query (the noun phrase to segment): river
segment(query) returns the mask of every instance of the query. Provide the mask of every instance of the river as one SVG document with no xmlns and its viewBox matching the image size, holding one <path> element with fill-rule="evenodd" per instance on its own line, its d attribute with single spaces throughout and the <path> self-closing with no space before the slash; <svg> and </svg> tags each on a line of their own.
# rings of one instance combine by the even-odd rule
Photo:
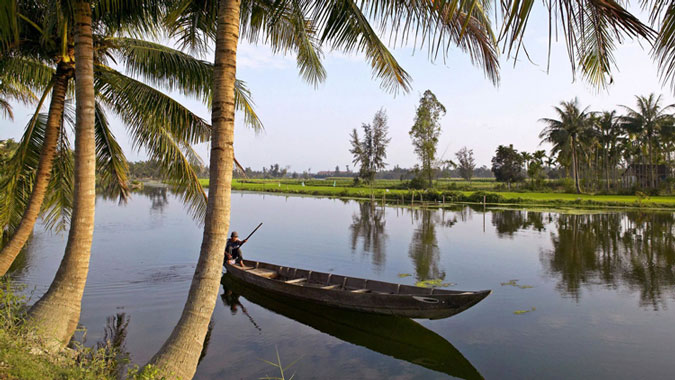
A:
<svg viewBox="0 0 675 380">
<path fill-rule="evenodd" d="M 234 192 L 232 196 L 232 225 L 243 237 L 261 221 L 264 225 L 243 248 L 246 258 L 327 272 L 408 284 L 439 278 L 449 289 L 468 290 L 493 289 L 493 293 L 479 304 L 448 319 L 416 321 L 340 313 L 276 300 L 260 294 L 246 294 L 228 286 L 221 289 L 196 379 L 248 379 L 280 374 L 262 359 L 275 362 L 277 350 L 284 366 L 298 360 L 288 371 L 300 379 L 430 379 L 454 376 L 469 378 L 670 378 L 675 371 L 672 348 L 675 343 L 675 217 L 673 213 L 619 212 L 566 213 L 461 207 L 441 211 L 375 206 L 368 203 L 321 198 Z M 107 318 L 118 314 L 127 324 L 125 347 L 134 363 L 144 364 L 168 337 L 183 308 L 201 243 L 201 229 L 176 197 L 162 188 L 148 188 L 125 204 L 99 197 L 96 207 L 96 221 L 89 278 L 83 300 L 81 324 L 86 327 L 85 344 L 91 345 L 103 337 Z M 46 290 L 54 275 L 65 247 L 66 233 L 49 232 L 40 224 L 14 267 L 13 276 L 33 293 L 33 301 Z"/>
</svg>

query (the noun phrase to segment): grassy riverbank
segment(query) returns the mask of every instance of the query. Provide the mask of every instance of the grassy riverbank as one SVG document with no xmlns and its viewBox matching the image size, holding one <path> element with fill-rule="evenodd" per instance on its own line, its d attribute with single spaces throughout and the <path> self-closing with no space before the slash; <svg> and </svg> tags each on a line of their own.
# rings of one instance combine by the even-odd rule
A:
<svg viewBox="0 0 675 380">
<path fill-rule="evenodd" d="M 372 188 L 363 186 L 350 186 L 351 181 L 315 180 L 285 180 L 233 180 L 232 190 L 254 191 L 334 197 L 367 199 L 373 197 L 377 200 L 385 198 L 387 202 L 395 202 L 400 204 L 439 203 L 482 203 L 484 199 L 489 204 L 532 205 L 578 207 L 630 207 L 675 209 L 675 196 L 657 196 L 645 197 L 633 195 L 602 195 L 559 193 L 553 192 L 508 192 L 486 191 L 482 189 L 489 186 L 489 181 L 480 181 L 478 190 L 451 190 L 443 189 L 415 190 L 393 188 L 398 181 L 378 181 Z M 208 187 L 209 179 L 201 179 L 202 186 Z"/>
<path fill-rule="evenodd" d="M 21 380 L 36 379 L 54 379 L 115 380 L 121 378 L 139 380 L 150 380 L 156 378 L 154 368 L 147 368 L 139 372 L 136 366 L 125 372 L 128 360 L 122 349 L 115 345 L 116 340 L 112 338 L 93 347 L 86 347 L 78 343 L 72 343 L 70 348 L 54 351 L 44 349 L 44 343 L 36 332 L 29 329 L 26 324 L 26 299 L 14 289 L 7 277 L 0 279 L 0 379 Z"/>
</svg>

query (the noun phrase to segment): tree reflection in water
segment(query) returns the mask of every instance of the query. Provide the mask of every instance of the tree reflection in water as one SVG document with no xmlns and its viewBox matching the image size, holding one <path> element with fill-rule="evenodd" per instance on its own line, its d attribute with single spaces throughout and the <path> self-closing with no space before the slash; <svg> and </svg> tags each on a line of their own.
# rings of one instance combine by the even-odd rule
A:
<svg viewBox="0 0 675 380">
<path fill-rule="evenodd" d="M 512 238 L 517 231 L 526 229 L 530 229 L 541 232 L 546 230 L 545 225 L 544 214 L 540 212 L 532 212 L 521 210 L 501 210 L 492 213 L 492 223 L 497 233 L 498 237 L 502 238 L 507 237 Z M 548 216 L 550 219 L 550 214 Z"/>
<path fill-rule="evenodd" d="M 354 253 L 360 240 L 362 240 L 362 249 L 363 253 L 372 253 L 372 262 L 376 269 L 381 269 L 385 261 L 386 255 L 386 245 L 387 235 L 385 230 L 386 224 L 384 213 L 384 209 L 376 207 L 374 203 L 368 202 L 359 202 L 359 214 L 355 213 L 352 217 L 352 224 L 349 226 L 351 249 Z"/>
<path fill-rule="evenodd" d="M 413 261 L 416 273 L 416 280 L 421 281 L 431 279 L 445 279 L 445 272 L 439 269 L 440 251 L 436 235 L 436 226 L 439 225 L 447 227 L 452 227 L 457 221 L 456 216 L 450 219 L 446 219 L 444 214 L 442 219 L 439 212 L 423 209 L 409 209 L 414 220 L 419 223 L 413 232 L 411 242 L 409 246 L 409 256 Z"/>
<path fill-rule="evenodd" d="M 145 196 L 151 200 L 151 210 L 159 212 L 160 214 L 163 213 L 164 209 L 168 204 L 168 200 L 167 193 L 169 191 L 168 187 L 162 186 L 144 186 L 143 188 L 138 190 L 133 193 L 133 195 L 139 194 Z"/>
<path fill-rule="evenodd" d="M 556 223 L 557 231 L 551 233 L 552 249 L 542 253 L 541 261 L 551 274 L 561 278 L 557 289 L 579 301 L 582 286 L 599 283 L 612 288 L 623 286 L 640 293 L 640 306 L 650 306 L 655 310 L 666 306 L 666 298 L 675 296 L 675 243 L 673 235 L 675 216 L 671 213 L 648 213 L 632 212 L 624 214 L 559 215 Z"/>
</svg>

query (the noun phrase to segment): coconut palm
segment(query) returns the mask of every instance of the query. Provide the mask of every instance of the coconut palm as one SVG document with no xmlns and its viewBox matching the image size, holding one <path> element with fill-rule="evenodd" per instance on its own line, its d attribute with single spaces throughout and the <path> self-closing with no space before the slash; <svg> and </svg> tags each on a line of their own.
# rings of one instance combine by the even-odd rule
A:
<svg viewBox="0 0 675 380">
<path fill-rule="evenodd" d="M 90 103 L 78 100 L 77 120 L 85 120 L 76 126 L 75 179 L 73 198 L 73 215 L 66 252 L 55 278 L 46 294 L 31 309 L 29 316 L 35 328 L 41 329 L 51 346 L 65 345 L 72 334 L 79 318 L 80 301 L 86 280 L 90 248 L 93 218 L 93 206 L 96 194 L 90 187 L 93 164 L 88 161 L 78 166 L 77 159 L 85 157 L 89 158 L 92 144 L 96 153 L 107 159 L 101 168 L 103 182 L 116 183 L 124 195 L 126 164 L 120 150 L 108 149 L 112 146 L 119 148 L 107 128 L 105 116 L 96 99 L 122 117 L 129 128 L 138 147 L 147 147 L 151 156 L 161 162 L 164 170 L 184 192 L 186 200 L 193 200 L 192 208 L 199 213 L 205 203 L 205 196 L 190 165 L 190 157 L 196 157 L 189 144 L 204 140 L 210 133 L 210 126 L 161 92 L 139 81 L 121 74 L 106 64 L 106 59 L 112 59 L 117 52 L 132 73 L 160 84 L 164 81 L 166 87 L 200 95 L 208 99 L 208 86 L 214 70 L 210 64 L 190 58 L 184 54 L 149 42 L 119 37 L 104 28 L 103 16 L 98 15 L 94 34 L 86 33 L 83 40 L 93 40 L 92 71 L 94 83 L 94 136 L 79 130 L 88 124 L 86 110 L 79 109 L 80 104 Z M 37 124 L 37 115 L 31 122 L 21 155 L 16 155 L 18 163 L 25 163 L 39 155 L 46 146 L 30 144 L 42 140 L 35 129 L 36 125 L 46 125 L 47 121 Z M 22 38 L 21 45 L 11 45 L 7 59 L 22 60 L 44 65 L 44 51 L 40 49 L 31 50 L 26 38 Z M 234 97 L 237 104 L 249 111 L 246 119 L 259 126 L 257 118 L 250 105 L 247 91 L 240 91 Z M 67 44 L 72 38 L 67 27 L 63 27 L 62 41 L 69 63 L 77 65 L 77 48 L 72 53 Z M 7 176 L 13 180 L 23 181 L 22 194 L 29 193 L 35 172 L 26 176 Z M 33 22 L 28 24 L 42 34 L 54 17 L 37 18 L 43 25 Z M 83 27 L 87 29 L 86 11 L 91 6 L 86 3 L 70 4 L 83 15 Z M 60 141 L 66 140 L 66 136 L 60 123 Z M 62 184 L 67 185 L 71 177 L 61 175 Z M 68 13 L 58 14 L 64 20 L 70 20 Z M 236 82 L 237 90 L 245 90 L 240 82 Z M 26 169 L 25 165 L 17 164 L 18 171 Z M 78 25 L 71 22 L 64 22 L 59 25 Z M 45 7 L 37 10 L 48 11 L 53 8 Z M 74 33 L 77 42 L 79 33 Z M 88 71 L 82 76 L 87 79 Z"/>
<path fill-rule="evenodd" d="M 50 346 L 61 347 L 67 344 L 75 329 L 79 320 L 82 296 L 87 278 L 94 222 L 96 161 L 95 123 L 94 56 L 91 9 L 90 3 L 85 1 L 75 1 L 72 5 L 74 28 L 74 40 L 76 112 L 75 170 L 73 201 L 73 222 L 69 231 L 67 243 L 63 259 L 55 277 L 48 290 L 30 309 L 28 315 L 30 322 L 42 335 Z"/>
<path fill-rule="evenodd" d="M 655 170 L 657 162 L 654 156 L 654 145 L 658 145 L 658 141 L 664 136 L 668 134 L 675 124 L 675 118 L 667 112 L 675 106 L 674 104 L 662 106 L 662 95 L 649 94 L 649 96 L 636 96 L 637 109 L 635 109 L 625 106 L 621 106 L 626 111 L 626 115 L 622 117 L 622 121 L 623 125 L 629 133 L 634 134 L 647 148 L 647 153 L 650 170 L 649 171 L 649 181 L 651 189 L 656 187 L 656 179 Z"/>
<path fill-rule="evenodd" d="M 602 150 L 604 166 L 606 191 L 610 192 L 610 161 L 613 161 L 617 153 L 617 146 L 620 138 L 623 134 L 623 130 L 620 123 L 619 118 L 616 114 L 616 111 L 604 111 L 596 120 L 593 125 L 597 132 L 598 140 L 601 146 Z"/>
<path fill-rule="evenodd" d="M 578 137 L 590 127 L 590 115 L 587 107 L 581 110 L 577 97 L 571 101 L 567 102 L 561 102 L 560 106 L 554 107 L 559 119 L 542 118 L 541 121 L 547 124 L 547 125 L 538 136 L 545 142 L 553 144 L 552 153 L 565 151 L 568 146 L 571 152 L 571 160 L 573 176 L 575 183 L 576 192 L 581 194 L 581 189 L 579 183 L 578 168 L 578 156 L 577 151 L 579 147 Z"/>
<path fill-rule="evenodd" d="M 158 86 L 209 99 L 209 84 L 212 77 L 213 65 L 156 43 L 128 37 L 116 37 L 111 30 L 97 29 L 95 35 L 95 85 L 97 101 L 97 152 L 101 184 L 107 185 L 109 191 L 126 198 L 126 161 L 108 126 L 104 108 L 112 110 L 124 121 L 138 148 L 145 148 L 153 159 L 157 160 L 166 176 L 182 195 L 196 216 L 203 217 L 206 201 L 206 196 L 190 164 L 200 159 L 190 148 L 191 144 L 205 141 L 210 132 L 210 125 L 158 90 L 111 68 L 107 62 L 115 57 L 125 66 L 128 72 Z M 73 58 L 67 49 L 52 49 L 70 41 L 69 31 L 49 30 L 49 19 L 64 16 L 46 8 L 27 12 L 35 26 L 23 32 L 21 45 L 1 60 L 12 73 L 34 85 L 41 84 L 53 90 L 46 130 L 41 128 L 43 124 L 36 124 L 40 103 L 23 139 L 19 154 L 14 157 L 11 168 L 0 182 L 3 191 L 0 197 L 0 219 L 3 227 L 11 237 L 0 253 L 0 275 L 5 273 L 25 243 L 40 212 L 48 216 L 48 225 L 54 225 L 60 216 L 60 226 L 66 223 L 69 215 L 66 192 L 69 182 L 50 181 L 54 157 L 61 132 L 66 91 L 72 77 Z M 250 94 L 242 81 L 236 81 L 236 107 L 246 112 L 245 120 L 256 129 L 261 127 L 250 101 Z M 71 173 L 57 172 L 56 179 L 72 178 Z M 57 169 L 73 169 L 60 160 Z M 52 80 L 35 81 L 35 70 L 40 76 Z M 58 154 L 63 156 L 69 149 L 60 149 Z M 50 197 L 51 202 L 44 203 L 45 196 Z M 35 59 L 37 53 L 45 59 Z M 55 61 L 56 70 L 51 68 Z"/>
<path fill-rule="evenodd" d="M 179 2 L 169 14 L 169 21 L 181 27 L 173 29 L 180 32 L 179 41 L 196 48 L 202 48 L 207 45 L 208 38 L 215 38 L 214 79 L 212 113 L 212 133 L 210 163 L 210 189 L 200 256 L 182 315 L 170 337 L 150 362 L 164 373 L 183 378 L 191 378 L 195 372 L 200 350 L 216 300 L 222 268 L 223 254 L 229 222 L 234 133 L 234 102 L 231 94 L 235 76 L 237 45 L 240 37 L 252 42 L 261 41 L 269 42 L 276 51 L 296 53 L 301 76 L 312 84 L 323 80 L 325 73 L 320 61 L 319 45 L 328 45 L 331 49 L 349 52 L 363 52 L 370 63 L 375 76 L 382 79 L 382 86 L 388 90 L 409 89 L 409 77 L 381 41 L 369 23 L 369 16 L 385 29 L 391 28 L 400 31 L 402 36 L 410 36 L 417 30 L 435 53 L 455 44 L 470 54 L 491 79 L 496 81 L 498 64 L 494 42 L 483 7 L 463 3 L 453 6 L 439 7 L 430 2 L 420 5 L 403 2 L 381 7 L 375 2 L 363 2 L 362 7 L 351 1 L 252 1 L 224 0 L 206 3 L 185 0 Z"/>
</svg>

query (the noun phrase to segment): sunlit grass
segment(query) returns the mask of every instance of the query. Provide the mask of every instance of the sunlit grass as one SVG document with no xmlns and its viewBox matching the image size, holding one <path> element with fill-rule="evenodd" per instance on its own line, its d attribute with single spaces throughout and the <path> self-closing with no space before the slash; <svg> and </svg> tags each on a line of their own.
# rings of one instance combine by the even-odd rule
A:
<svg viewBox="0 0 675 380">
<path fill-rule="evenodd" d="M 273 180 L 233 180 L 232 189 L 237 190 L 285 193 L 332 197 L 355 198 L 382 200 L 384 198 L 388 203 L 410 204 L 413 200 L 416 204 L 421 201 L 435 203 L 444 202 L 481 203 L 485 194 L 488 204 L 522 204 L 527 205 L 583 207 L 646 207 L 675 208 L 675 196 L 659 196 L 643 197 L 632 195 L 601 195 L 543 192 L 506 192 L 496 191 L 484 192 L 479 188 L 469 191 L 446 190 L 442 186 L 428 191 L 412 190 L 401 188 L 401 181 L 395 180 L 379 180 L 371 187 L 362 185 L 354 187 L 352 179 L 341 178 L 322 180 L 283 179 Z M 496 183 L 491 180 L 471 181 L 491 186 Z M 208 187 L 209 179 L 200 179 L 202 186 Z"/>
</svg>

